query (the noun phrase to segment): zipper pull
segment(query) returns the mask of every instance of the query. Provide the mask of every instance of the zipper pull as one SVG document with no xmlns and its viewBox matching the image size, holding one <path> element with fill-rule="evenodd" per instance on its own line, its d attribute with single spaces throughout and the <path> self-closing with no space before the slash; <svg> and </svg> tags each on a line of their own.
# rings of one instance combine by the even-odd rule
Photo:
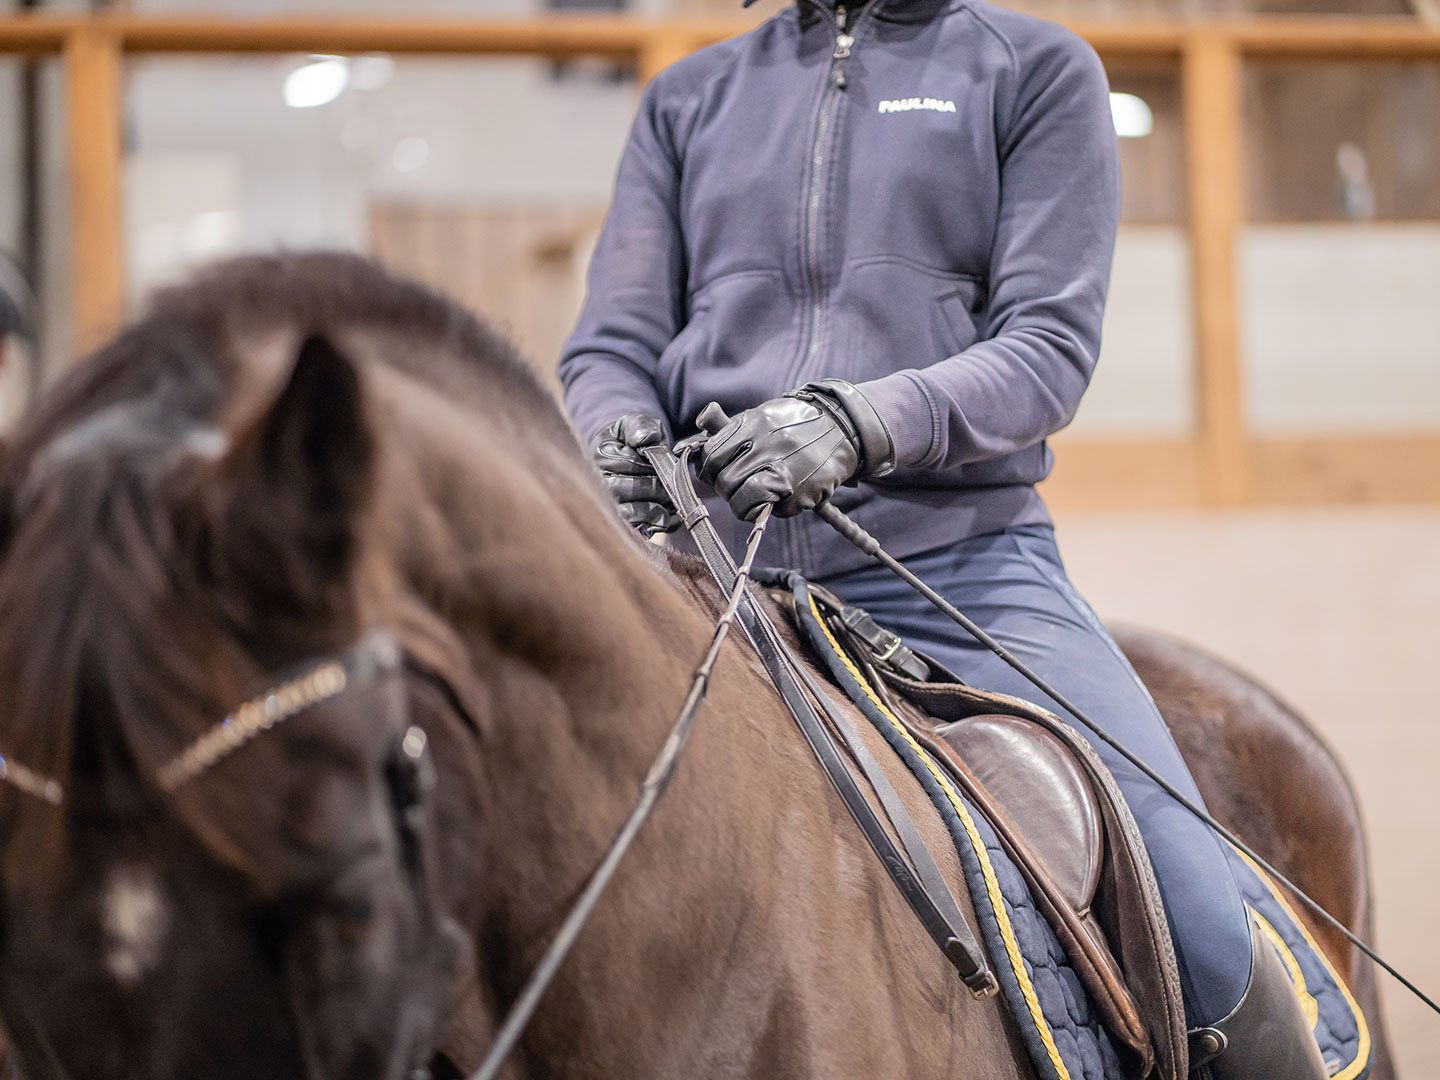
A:
<svg viewBox="0 0 1440 1080">
<path fill-rule="evenodd" d="M 846 31 L 847 11 L 843 5 L 837 5 L 836 12 L 837 33 L 834 49 L 832 53 L 833 83 L 837 89 L 844 89 L 847 85 L 844 69 L 844 61 L 850 57 L 855 37 Z"/>
</svg>

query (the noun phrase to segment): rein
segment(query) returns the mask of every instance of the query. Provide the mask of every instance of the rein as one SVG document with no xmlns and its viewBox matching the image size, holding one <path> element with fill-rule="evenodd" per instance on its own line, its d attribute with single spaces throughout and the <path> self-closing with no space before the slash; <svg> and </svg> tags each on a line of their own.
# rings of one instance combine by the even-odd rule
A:
<svg viewBox="0 0 1440 1080">
<path fill-rule="evenodd" d="M 1201 807 L 1196 805 L 1124 745 L 979 626 L 885 550 L 871 534 L 827 500 L 816 506 L 813 512 L 859 550 L 877 560 L 986 648 L 1055 702 L 1176 801 L 1184 809 L 1249 858 L 1294 895 L 1301 902 L 1438 1015 L 1440 1006 L 1313 898 Z M 703 433 L 716 433 L 729 419 L 717 403 L 710 403 L 696 419 Z M 666 487 L 673 500 L 677 493 Z"/>
<path fill-rule="evenodd" d="M 637 803 L 507 1013 L 487 1055 L 469 1080 L 492 1080 L 520 1038 L 643 823 L 673 777 L 680 754 L 689 737 L 723 643 L 733 622 L 738 621 L 815 755 L 872 849 L 932 939 L 977 998 L 993 996 L 999 988 L 981 950 L 890 782 L 841 712 L 835 708 L 800 661 L 794 657 L 746 587 L 755 556 L 773 508 L 762 506 L 750 531 L 741 565 L 734 565 L 689 479 L 689 456 L 699 443 L 689 439 L 674 448 L 650 447 L 643 449 L 727 601 L 715 625 L 709 647 L 695 671 L 687 698 L 647 776 Z M 809 700 L 817 701 L 846 749 L 871 784 L 906 852 L 902 854 L 845 764 L 835 740 Z"/>
</svg>

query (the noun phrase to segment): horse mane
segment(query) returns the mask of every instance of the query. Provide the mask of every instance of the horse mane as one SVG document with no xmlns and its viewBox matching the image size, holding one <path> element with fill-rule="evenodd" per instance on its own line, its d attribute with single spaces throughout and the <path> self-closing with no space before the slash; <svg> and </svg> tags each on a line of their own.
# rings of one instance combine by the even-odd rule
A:
<svg viewBox="0 0 1440 1080">
<path fill-rule="evenodd" d="M 551 393 L 510 342 L 453 301 L 416 282 L 390 274 L 370 259 L 340 251 L 248 255 L 214 264 L 189 281 L 157 291 L 144 315 L 92 356 L 71 370 L 28 415 L 11 449 L 12 467 L 57 433 L 110 405 L 153 403 L 200 421 L 213 421 L 234 388 L 246 347 L 268 332 L 289 327 L 301 334 L 361 336 L 368 356 L 458 399 L 491 413 L 499 403 L 550 438 L 575 445 L 575 436 Z"/>
<path fill-rule="evenodd" d="M 249 256 L 227 261 L 156 295 L 144 316 L 64 377 L 31 412 L 0 462 L 0 679 L 13 690 L 1 720 L 0 751 L 72 789 L 85 786 L 103 793 L 106 813 L 147 798 L 146 774 L 251 693 L 263 677 L 241 643 L 222 634 L 204 616 L 235 583 L 216 580 L 204 557 L 203 538 L 174 519 L 174 496 L 203 485 L 216 454 L 247 418 L 236 400 L 255 395 L 253 355 L 275 341 L 326 339 L 358 366 L 379 362 L 473 409 L 479 424 L 500 412 L 505 428 L 566 449 L 578 476 L 587 468 L 567 421 L 537 375 L 508 342 L 454 303 L 361 257 L 340 252 Z M 253 789 L 255 776 L 284 773 L 275 743 L 262 739 L 247 749 L 254 768 L 206 782 L 203 807 L 193 793 L 180 792 L 179 813 L 204 846 L 236 863 L 245 844 L 235 828 L 254 836 L 276 824 Z M 27 796 L 0 784 L 0 822 L 19 827 L 7 846 L 5 863 L 33 879 L 36 866 L 56 859 L 63 813 L 17 813 Z"/>
</svg>

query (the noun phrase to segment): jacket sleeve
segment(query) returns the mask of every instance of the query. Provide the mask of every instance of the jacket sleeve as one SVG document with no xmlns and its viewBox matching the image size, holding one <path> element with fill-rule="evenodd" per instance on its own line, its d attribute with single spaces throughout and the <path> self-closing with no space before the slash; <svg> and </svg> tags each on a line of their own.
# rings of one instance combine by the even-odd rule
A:
<svg viewBox="0 0 1440 1080">
<path fill-rule="evenodd" d="M 892 432 L 899 466 L 941 469 L 1007 454 L 1036 444 L 1071 421 L 1096 363 L 1119 211 L 1119 168 L 1105 73 L 1092 49 L 1065 31 L 1037 55 L 1020 55 L 1008 125 L 997 94 L 1000 182 L 999 210 L 988 275 L 988 318 L 975 345 L 927 367 L 905 369 L 860 385 Z"/>
<path fill-rule="evenodd" d="M 660 354 L 676 335 L 682 320 L 685 272 L 678 203 L 679 169 L 664 120 L 659 111 L 658 78 L 647 89 L 620 163 L 613 201 L 590 265 L 587 297 L 576 327 L 565 346 L 558 367 L 566 409 L 583 440 L 589 440 L 601 427 L 627 412 L 638 411 L 653 415 L 669 426 L 654 379 Z"/>
</svg>

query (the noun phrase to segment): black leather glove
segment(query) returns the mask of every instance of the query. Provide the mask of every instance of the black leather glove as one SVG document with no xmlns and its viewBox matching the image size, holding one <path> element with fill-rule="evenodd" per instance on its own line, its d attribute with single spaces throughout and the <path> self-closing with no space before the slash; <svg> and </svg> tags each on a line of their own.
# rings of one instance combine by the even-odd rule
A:
<svg viewBox="0 0 1440 1080">
<path fill-rule="evenodd" d="M 789 518 L 831 497 L 837 485 L 863 477 L 884 475 L 895 468 L 893 440 L 874 407 L 854 385 L 835 378 L 811 383 L 742 413 L 709 437 L 699 463 L 699 476 L 728 501 L 733 512 L 743 520 L 752 520 L 765 503 L 775 503 L 775 515 Z"/>
<path fill-rule="evenodd" d="M 671 532 L 680 525 L 680 520 L 651 465 L 639 452 L 642 447 L 664 444 L 665 434 L 662 420 L 642 413 L 630 413 L 624 415 L 597 433 L 589 444 L 592 458 L 601 471 L 604 484 L 619 506 L 623 518 L 647 537 L 659 532 Z"/>
</svg>

